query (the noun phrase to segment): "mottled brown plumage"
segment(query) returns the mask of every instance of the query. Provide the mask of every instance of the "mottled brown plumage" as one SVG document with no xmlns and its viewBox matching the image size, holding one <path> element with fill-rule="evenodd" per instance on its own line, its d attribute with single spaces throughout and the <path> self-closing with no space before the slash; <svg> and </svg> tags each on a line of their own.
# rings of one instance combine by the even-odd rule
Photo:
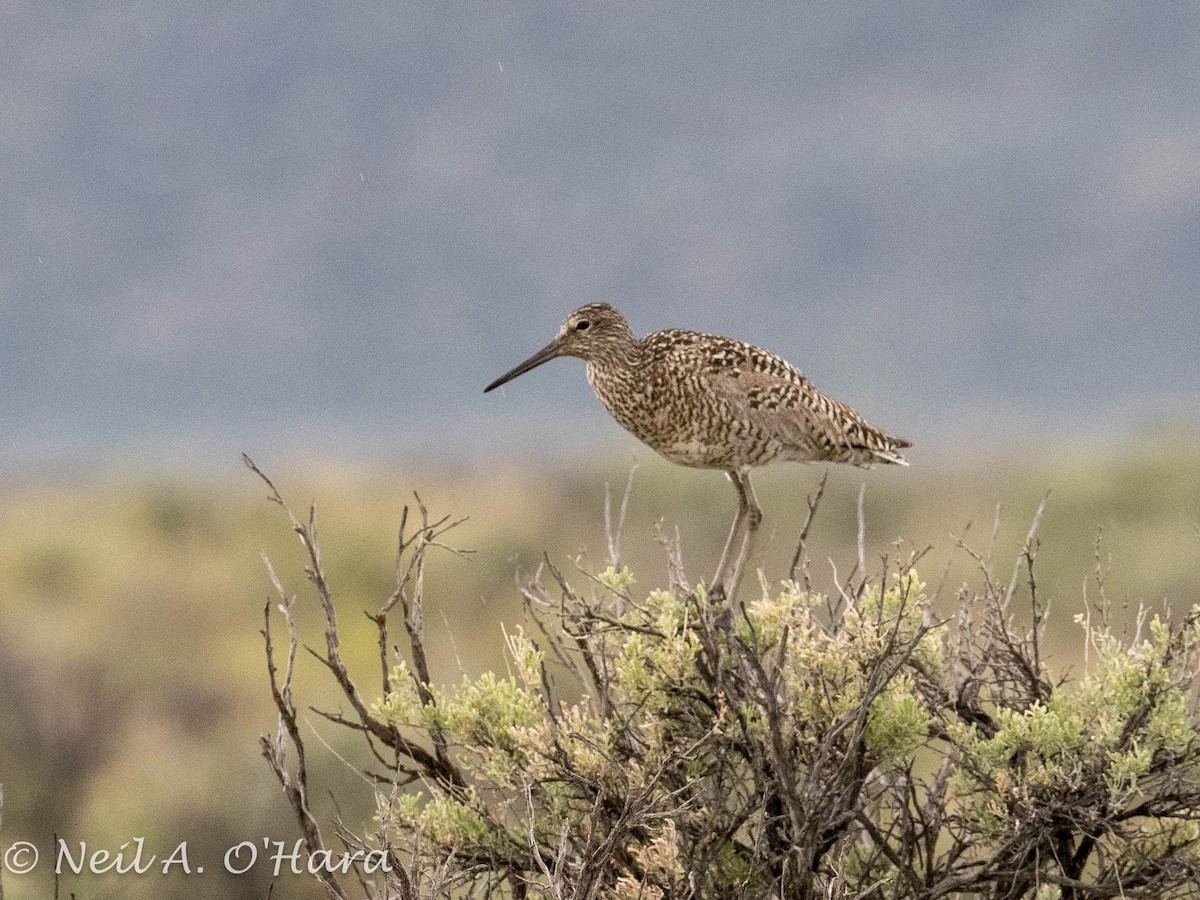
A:
<svg viewBox="0 0 1200 900">
<path fill-rule="evenodd" d="M 742 521 L 748 522 L 746 538 L 731 580 L 733 586 L 761 516 L 749 482 L 749 469 L 778 460 L 802 462 L 829 461 L 868 467 L 878 463 L 908 465 L 898 451 L 912 445 L 869 424 L 853 409 L 820 393 L 800 371 L 781 358 L 758 347 L 716 335 L 673 329 L 656 332 L 638 340 L 619 311 L 606 303 L 592 303 L 573 311 L 549 345 L 486 387 L 485 393 L 553 358 L 572 355 L 586 360 L 588 380 L 605 408 L 627 430 L 667 459 L 685 466 L 726 470 L 739 493 L 739 512 L 713 583 L 733 592 L 723 579 L 729 551 Z"/>
</svg>

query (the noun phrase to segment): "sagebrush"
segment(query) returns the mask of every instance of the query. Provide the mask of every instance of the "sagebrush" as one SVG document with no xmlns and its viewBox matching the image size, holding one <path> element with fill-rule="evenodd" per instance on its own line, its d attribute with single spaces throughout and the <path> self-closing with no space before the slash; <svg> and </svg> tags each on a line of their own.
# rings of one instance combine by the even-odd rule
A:
<svg viewBox="0 0 1200 900">
<path fill-rule="evenodd" d="M 1181 615 L 1141 613 L 1131 634 L 1081 620 L 1087 667 L 1070 681 L 1049 673 L 1039 650 L 1045 610 L 1034 579 L 1037 516 L 1010 580 L 998 580 L 980 555 L 980 586 L 961 589 L 950 610 L 935 609 L 916 568 L 922 554 L 881 561 L 878 573 L 816 590 L 804 561 L 803 531 L 793 577 L 755 599 L 729 599 L 685 579 L 676 543 L 666 540 L 669 588 L 641 593 L 631 572 L 615 564 L 575 585 L 548 559 L 524 589 L 528 618 L 505 631 L 509 669 L 447 686 L 432 683 L 423 647 L 424 560 L 457 522 L 432 519 L 418 500 L 415 527 L 403 511 L 395 590 L 371 616 L 379 631 L 381 683 L 366 691 L 351 676 L 339 652 L 336 607 L 321 565 L 312 509 L 306 521 L 287 513 L 310 558 L 308 569 L 325 621 L 325 647 L 317 654 L 339 685 L 354 714 L 323 714 L 363 734 L 369 750 L 361 766 L 375 784 L 376 821 L 355 834 L 337 830 L 346 845 L 386 852 L 390 871 L 316 872 L 331 896 L 575 898 L 1013 898 L 1200 897 L 1200 606 Z M 261 746 L 295 810 L 310 855 L 329 851 L 321 825 L 310 811 L 304 749 L 290 684 L 296 655 L 295 598 L 275 579 L 290 644 L 280 673 L 271 636 L 269 602 L 264 634 L 280 729 Z M 407 639 L 402 653 L 389 636 L 394 611 L 402 614 Z M 288 510 L 269 479 L 272 499 Z"/>
</svg>

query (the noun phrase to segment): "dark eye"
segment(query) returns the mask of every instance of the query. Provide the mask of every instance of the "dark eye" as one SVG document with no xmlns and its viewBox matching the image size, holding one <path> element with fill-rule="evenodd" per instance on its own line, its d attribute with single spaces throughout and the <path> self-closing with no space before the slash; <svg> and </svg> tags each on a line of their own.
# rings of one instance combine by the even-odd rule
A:
<svg viewBox="0 0 1200 900">
<path fill-rule="evenodd" d="M 577 331 L 583 331 L 587 330 L 590 326 L 590 321 L 586 320 L 581 320 L 576 324 L 575 329 Z"/>
</svg>

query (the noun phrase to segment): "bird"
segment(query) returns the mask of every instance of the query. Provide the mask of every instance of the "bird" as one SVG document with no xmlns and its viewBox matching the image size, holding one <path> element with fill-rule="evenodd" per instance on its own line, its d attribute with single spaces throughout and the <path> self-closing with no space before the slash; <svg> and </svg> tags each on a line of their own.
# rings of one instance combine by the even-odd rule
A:
<svg viewBox="0 0 1200 900">
<path fill-rule="evenodd" d="M 843 463 L 868 468 L 878 464 L 909 465 L 900 452 L 913 444 L 870 424 L 850 406 L 822 394 L 802 372 L 781 357 L 752 344 L 714 334 L 671 328 L 636 339 L 625 317 L 609 303 L 587 303 L 569 314 L 549 344 L 486 386 L 486 394 L 556 357 L 576 357 L 585 360 L 587 378 L 601 404 L 621 426 L 669 461 L 692 468 L 724 470 L 737 491 L 738 509 L 710 588 L 731 598 L 763 515 L 750 482 L 750 469 L 778 461 Z M 736 562 L 730 570 L 730 552 L 741 529 L 746 530 Z"/>
</svg>

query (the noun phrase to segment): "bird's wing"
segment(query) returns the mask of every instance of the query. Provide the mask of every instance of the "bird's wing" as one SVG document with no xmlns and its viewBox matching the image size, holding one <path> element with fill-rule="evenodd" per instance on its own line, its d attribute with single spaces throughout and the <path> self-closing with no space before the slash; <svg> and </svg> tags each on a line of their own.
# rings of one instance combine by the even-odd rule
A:
<svg viewBox="0 0 1200 900">
<path fill-rule="evenodd" d="M 830 453 L 846 441 L 839 404 L 819 393 L 808 379 L 798 373 L 785 375 L 760 371 L 747 371 L 743 369 L 710 372 L 705 379 L 709 389 L 722 398 L 749 424 L 790 444 Z"/>
<path fill-rule="evenodd" d="M 729 406 L 731 412 L 751 426 L 784 442 L 815 453 L 818 457 L 864 465 L 880 462 L 904 462 L 895 450 L 909 444 L 871 425 L 850 407 L 821 393 L 801 371 L 780 357 L 754 346 L 730 339 L 721 339 L 716 343 L 680 339 L 670 349 L 685 369 L 699 370 L 705 387 Z"/>
</svg>

